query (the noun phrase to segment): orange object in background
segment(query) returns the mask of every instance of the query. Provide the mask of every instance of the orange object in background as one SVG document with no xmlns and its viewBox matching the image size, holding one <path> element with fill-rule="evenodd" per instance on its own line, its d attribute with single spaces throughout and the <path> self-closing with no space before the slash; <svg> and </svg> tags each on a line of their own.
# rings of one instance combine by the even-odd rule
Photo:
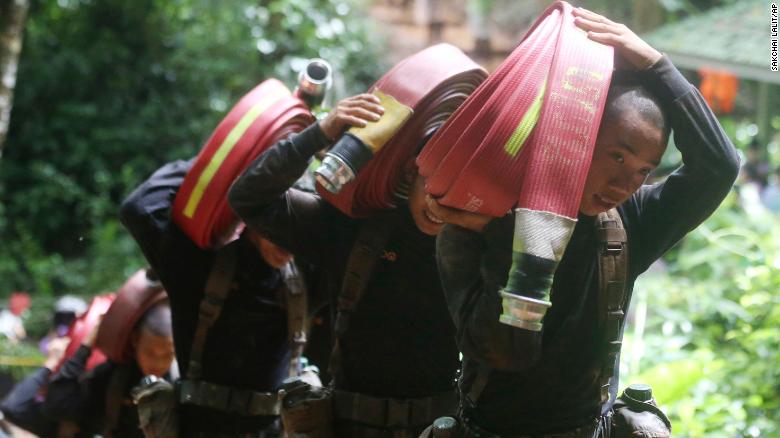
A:
<svg viewBox="0 0 780 438">
<path fill-rule="evenodd" d="M 729 72 L 702 68 L 698 71 L 701 77 L 700 92 L 714 112 L 721 114 L 726 114 L 732 112 L 734 108 L 734 102 L 738 93 L 739 81 L 737 77 Z"/>
<path fill-rule="evenodd" d="M 94 297 L 87 310 L 80 316 L 73 321 L 65 335 L 71 339 L 62 358 L 57 366 L 53 371 L 52 375 L 56 373 L 65 361 L 72 357 L 82 344 L 84 339 L 100 321 L 101 316 L 105 314 L 116 298 L 115 294 L 111 293 Z M 107 360 L 106 355 L 97 348 L 93 348 L 86 365 L 86 370 L 90 370 Z"/>
<path fill-rule="evenodd" d="M 11 313 L 12 313 L 16 316 L 20 316 L 26 309 L 30 307 L 31 301 L 29 294 L 26 292 L 13 292 L 10 297 L 8 301 L 8 307 Z"/>
</svg>

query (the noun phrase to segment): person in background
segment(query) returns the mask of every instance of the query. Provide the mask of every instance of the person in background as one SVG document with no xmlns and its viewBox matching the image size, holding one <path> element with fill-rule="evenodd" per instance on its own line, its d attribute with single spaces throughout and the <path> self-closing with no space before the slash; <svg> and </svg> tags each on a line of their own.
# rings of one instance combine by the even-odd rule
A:
<svg viewBox="0 0 780 438">
<path fill-rule="evenodd" d="M 613 77 L 590 168 L 580 203 L 578 222 L 556 272 L 551 292 L 552 306 L 544 317 L 542 331 L 525 330 L 499 322 L 502 300 L 499 292 L 506 283 L 511 262 L 514 227 L 513 215 L 491 221 L 485 228 L 447 225 L 438 237 L 437 256 L 445 295 L 457 330 L 457 342 L 465 358 L 460 384 L 461 404 L 459 420 L 464 437 L 609 437 L 628 416 L 615 405 L 621 335 L 634 280 L 684 236 L 707 218 L 728 194 L 740 168 L 736 150 L 699 93 L 667 59 L 623 25 L 583 9 L 575 9 L 575 22 L 592 40 L 612 46 L 626 71 L 617 71 Z M 635 400 L 646 420 L 620 436 L 669 437 L 669 420 L 650 403 Z M 684 164 L 663 182 L 643 186 L 647 176 L 659 164 L 672 130 Z M 430 199 L 430 207 L 437 216 L 450 223 L 449 210 Z M 610 267 L 602 262 L 607 255 L 614 264 L 612 280 L 600 284 Z M 617 274 L 620 254 L 625 255 L 623 274 Z M 643 397 L 651 396 L 645 388 L 636 390 Z"/>
<path fill-rule="evenodd" d="M 235 251 L 234 267 L 226 298 L 221 302 L 219 317 L 202 337 L 201 356 L 198 360 L 199 374 L 195 379 L 191 372 L 194 340 L 200 324 L 199 313 L 211 273 L 218 261 L 219 251 L 199 248 L 173 221 L 171 210 L 176 195 L 194 161 L 180 161 L 166 164 L 156 171 L 127 197 L 120 208 L 120 220 L 133 236 L 170 296 L 177 358 L 183 377 L 177 409 L 179 420 L 179 436 L 196 437 L 268 436 L 275 433 L 278 416 L 278 399 L 276 391 L 290 371 L 291 350 L 285 305 L 286 284 L 282 271 L 292 259 L 291 254 L 247 229 L 220 251 Z M 311 277 L 304 275 L 305 283 L 312 286 Z M 227 405 L 230 400 L 245 402 Z M 316 303 L 315 292 L 309 302 Z"/>
<path fill-rule="evenodd" d="M 70 340 L 68 337 L 59 337 L 51 340 L 47 343 L 47 356 L 43 366 L 29 374 L 21 381 L 15 385 L 11 391 L 0 404 L 0 410 L 8 421 L 21 428 L 41 437 L 47 437 L 54 436 L 57 431 L 57 423 L 43 415 L 42 410 L 46 387 L 49 382 L 50 377 L 62 359 Z"/>
<path fill-rule="evenodd" d="M 146 375 L 167 377 L 175 356 L 171 323 L 171 311 L 167 301 L 162 301 L 147 310 L 136 324 L 129 339 L 134 360 L 127 364 L 118 364 L 108 360 L 86 373 L 85 368 L 99 329 L 99 323 L 94 327 L 75 354 L 63 364 L 58 372 L 51 377 L 43 407 L 43 414 L 51 420 L 59 423 L 59 437 L 92 437 L 97 434 L 106 437 L 143 437 L 139 424 L 138 415 L 135 407 L 130 400 L 131 389 Z"/>
</svg>

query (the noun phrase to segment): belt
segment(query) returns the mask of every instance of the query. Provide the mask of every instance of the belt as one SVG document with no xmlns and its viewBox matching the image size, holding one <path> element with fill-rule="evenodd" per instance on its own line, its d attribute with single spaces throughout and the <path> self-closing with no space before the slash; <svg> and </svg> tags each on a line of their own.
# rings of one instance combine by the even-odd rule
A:
<svg viewBox="0 0 780 438">
<path fill-rule="evenodd" d="M 203 381 L 180 380 L 177 384 L 178 403 L 203 407 L 220 411 L 247 416 L 278 416 L 280 411 L 277 393 L 261 392 L 238 389 Z"/>
<path fill-rule="evenodd" d="M 334 410 L 334 415 L 337 419 L 353 421 L 375 427 L 382 428 L 415 427 L 429 425 L 438 417 L 453 414 L 457 408 L 457 398 L 454 392 L 442 393 L 429 397 L 410 399 L 376 398 L 362 394 L 336 390 L 333 394 Z"/>
<path fill-rule="evenodd" d="M 462 438 L 601 438 L 610 436 L 605 432 L 609 431 L 611 423 L 611 415 L 606 415 L 597 417 L 587 424 L 567 431 L 551 433 L 535 434 L 527 434 L 509 435 L 505 434 L 497 435 L 482 429 L 471 421 L 466 416 L 462 416 L 459 425 Z"/>
</svg>

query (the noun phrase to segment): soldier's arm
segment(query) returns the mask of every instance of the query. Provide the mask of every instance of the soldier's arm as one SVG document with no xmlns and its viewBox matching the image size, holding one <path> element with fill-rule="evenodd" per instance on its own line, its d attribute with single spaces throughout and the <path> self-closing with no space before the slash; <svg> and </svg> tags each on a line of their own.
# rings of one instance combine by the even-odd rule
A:
<svg viewBox="0 0 780 438">
<path fill-rule="evenodd" d="M 171 208 L 177 192 L 195 159 L 187 161 L 179 160 L 166 164 L 156 171 L 130 194 L 122 204 L 120 208 L 120 221 L 130 232 L 153 267 L 160 266 L 165 254 L 162 246 L 166 240 L 165 236 L 172 226 Z M 197 248 L 192 244 L 193 249 Z"/>
<path fill-rule="evenodd" d="M 650 68 L 642 72 L 645 83 L 652 93 L 659 98 L 671 123 L 675 144 L 682 154 L 683 165 L 663 182 L 650 186 L 642 187 L 633 197 L 633 202 L 627 202 L 622 207 L 622 213 L 632 222 L 637 224 L 629 235 L 629 246 L 632 250 L 632 267 L 637 275 L 645 270 L 668 249 L 712 214 L 729 192 L 739 172 L 739 159 L 735 149 L 701 95 L 680 73 L 665 56 Z"/>
<path fill-rule="evenodd" d="M 336 108 L 321 122 L 313 124 L 301 132 L 278 143 L 261 154 L 234 183 L 229 192 L 228 199 L 231 207 L 245 222 L 252 229 L 295 255 L 315 264 L 322 257 L 327 257 L 336 242 L 334 236 L 323 229 L 327 210 L 333 210 L 321 197 L 292 188 L 293 184 L 303 175 L 315 153 L 323 149 L 348 126 L 365 126 L 365 120 L 378 120 L 380 110 L 375 95 L 361 95 L 341 100 Z"/>
<path fill-rule="evenodd" d="M 663 183 L 643 188 L 620 207 L 629 231 L 630 262 L 634 277 L 642 272 L 688 232 L 705 220 L 717 207 L 729 191 L 739 171 L 739 160 L 735 149 L 706 103 L 695 87 L 688 82 L 669 60 L 625 26 L 578 7 L 574 12 L 576 25 L 587 31 L 590 39 L 614 47 L 619 61 L 624 61 L 626 66 L 638 71 L 645 86 L 660 102 L 671 124 L 676 145 L 682 154 L 684 165 Z"/>
<path fill-rule="evenodd" d="M 91 347 L 82 345 L 71 358 L 65 361 L 58 372 L 52 376 L 48 386 L 45 400 L 42 409 L 45 416 L 56 421 L 81 421 L 86 413 L 89 395 L 88 389 L 91 385 L 91 381 L 95 378 L 93 373 L 86 378 L 82 379 L 85 372 L 86 363 L 91 353 Z"/>
<path fill-rule="evenodd" d="M 480 361 L 495 369 L 520 371 L 533 365 L 540 356 L 542 333 L 518 329 L 499 322 L 502 299 L 499 292 L 506 283 L 511 261 L 514 226 L 512 214 L 490 222 L 481 233 L 453 225 L 446 225 L 437 238 L 437 261 L 447 304 L 457 330 L 456 335 L 458 345 L 464 356 Z"/>
<path fill-rule="evenodd" d="M 41 367 L 27 376 L 21 381 L 15 385 L 5 398 L 0 405 L 0 409 L 6 418 L 17 425 L 30 429 L 35 427 L 36 423 L 40 421 L 38 408 L 36 398 L 41 388 L 47 384 L 51 372 L 49 368 L 45 367 Z"/>
</svg>

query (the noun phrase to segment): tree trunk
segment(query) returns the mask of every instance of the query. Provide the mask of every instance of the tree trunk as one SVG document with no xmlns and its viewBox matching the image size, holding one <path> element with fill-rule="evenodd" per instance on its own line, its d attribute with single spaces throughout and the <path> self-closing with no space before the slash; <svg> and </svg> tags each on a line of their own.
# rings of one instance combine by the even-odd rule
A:
<svg viewBox="0 0 780 438">
<path fill-rule="evenodd" d="M 3 146 L 8 131 L 19 56 L 21 50 L 24 26 L 29 0 L 0 0 L 0 157 L 2 157 Z"/>
</svg>

